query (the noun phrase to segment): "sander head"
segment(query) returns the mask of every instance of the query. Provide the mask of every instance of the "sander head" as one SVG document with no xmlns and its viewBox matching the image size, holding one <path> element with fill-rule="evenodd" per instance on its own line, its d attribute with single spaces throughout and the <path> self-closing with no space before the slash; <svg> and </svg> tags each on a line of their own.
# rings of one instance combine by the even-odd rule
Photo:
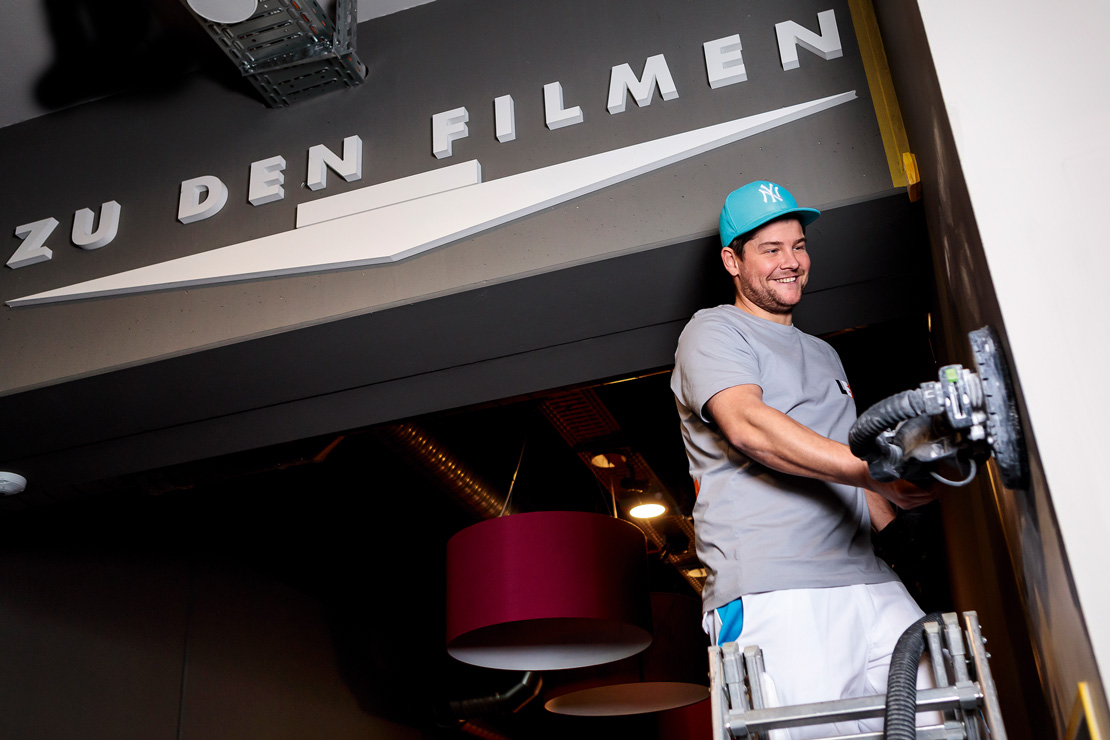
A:
<svg viewBox="0 0 1110 740">
<path fill-rule="evenodd" d="M 995 331 L 992 327 L 986 326 L 968 334 L 982 390 L 983 400 L 982 407 L 987 416 L 986 423 L 987 441 L 992 451 L 1004 485 L 1009 489 L 1022 490 L 1028 487 L 1029 468 L 1020 418 L 1018 414 L 1011 375 Z"/>
<path fill-rule="evenodd" d="M 930 477 L 950 485 L 966 485 L 975 477 L 978 466 L 994 455 L 1004 486 L 1011 489 L 1025 489 L 1028 485 L 1028 461 L 1010 373 L 995 330 L 988 326 L 970 333 L 969 337 L 976 366 L 974 372 L 957 364 L 940 367 L 938 381 L 922 383 L 919 388 L 899 394 L 877 404 L 862 415 L 849 434 L 853 451 L 868 463 L 871 476 L 881 482 L 901 478 L 923 484 L 931 483 Z M 943 467 L 954 467 L 959 470 L 959 479 L 944 477 L 937 471 Z"/>
</svg>

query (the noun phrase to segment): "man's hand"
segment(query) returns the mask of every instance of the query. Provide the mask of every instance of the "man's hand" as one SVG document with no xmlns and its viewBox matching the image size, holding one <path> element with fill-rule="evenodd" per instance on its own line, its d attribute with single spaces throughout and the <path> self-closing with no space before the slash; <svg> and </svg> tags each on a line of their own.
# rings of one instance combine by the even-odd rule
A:
<svg viewBox="0 0 1110 740">
<path fill-rule="evenodd" d="M 923 489 L 908 481 L 902 479 L 891 482 L 883 483 L 873 480 L 867 487 L 903 509 L 911 509 L 929 503 L 938 497 L 939 485 L 934 485 L 927 489 Z"/>
</svg>

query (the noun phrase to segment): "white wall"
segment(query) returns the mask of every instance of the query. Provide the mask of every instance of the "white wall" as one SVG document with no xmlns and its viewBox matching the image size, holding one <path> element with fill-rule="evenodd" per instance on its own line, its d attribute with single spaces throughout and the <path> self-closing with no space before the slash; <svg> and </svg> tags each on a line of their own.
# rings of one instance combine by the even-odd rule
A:
<svg viewBox="0 0 1110 740">
<path fill-rule="evenodd" d="M 1103 0 L 1066 0 L 1050 4 L 1028 0 L 919 0 L 920 10 L 1028 410 L 1091 641 L 1103 677 L 1110 675 L 1110 583 L 1107 542 L 1110 537 L 1110 486 L 1106 484 L 1107 436 L 1104 425 L 1110 418 L 1110 397 L 1102 383 L 1107 364 L 1110 311 L 1110 243 L 1101 216 L 1110 210 L 1110 56 L 1110 5 Z"/>
</svg>

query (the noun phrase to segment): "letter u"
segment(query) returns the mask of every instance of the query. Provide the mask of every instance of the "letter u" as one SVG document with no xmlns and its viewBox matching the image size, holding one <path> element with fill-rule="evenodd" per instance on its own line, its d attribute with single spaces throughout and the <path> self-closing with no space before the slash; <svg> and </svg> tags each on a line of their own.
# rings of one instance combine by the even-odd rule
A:
<svg viewBox="0 0 1110 740">
<path fill-rule="evenodd" d="M 94 214 L 91 209 L 85 208 L 75 211 L 71 237 L 73 244 L 85 250 L 93 250 L 104 246 L 111 242 L 117 234 L 121 209 L 120 204 L 114 200 L 102 204 L 97 229 L 93 231 Z"/>
</svg>

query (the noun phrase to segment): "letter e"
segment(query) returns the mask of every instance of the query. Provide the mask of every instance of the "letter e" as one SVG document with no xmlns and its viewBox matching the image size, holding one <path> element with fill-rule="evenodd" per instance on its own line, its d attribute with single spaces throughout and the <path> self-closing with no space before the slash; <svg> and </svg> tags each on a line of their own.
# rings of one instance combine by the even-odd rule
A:
<svg viewBox="0 0 1110 740">
<path fill-rule="evenodd" d="M 258 206 L 279 200 L 284 199 L 284 190 L 282 186 L 284 179 L 283 171 L 287 163 L 281 155 L 251 163 L 250 170 L 248 200 L 253 206 Z"/>
<path fill-rule="evenodd" d="M 714 89 L 747 80 L 746 68 L 743 61 L 741 40 L 738 33 L 732 36 L 705 42 L 703 47 L 707 73 L 710 87 Z"/>
</svg>

